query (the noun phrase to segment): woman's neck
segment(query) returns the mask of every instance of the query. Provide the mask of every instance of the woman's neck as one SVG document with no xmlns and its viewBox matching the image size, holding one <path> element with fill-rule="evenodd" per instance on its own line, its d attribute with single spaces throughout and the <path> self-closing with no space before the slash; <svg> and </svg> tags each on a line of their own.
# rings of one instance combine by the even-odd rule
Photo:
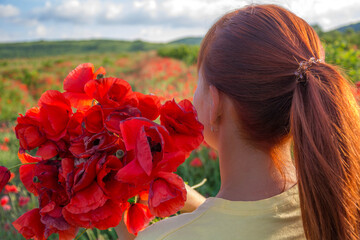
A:
<svg viewBox="0 0 360 240">
<path fill-rule="evenodd" d="M 218 148 L 220 163 L 221 187 L 217 197 L 235 201 L 253 201 L 268 198 L 277 195 L 293 186 L 296 182 L 296 172 L 291 160 L 290 147 L 289 143 L 281 147 L 277 157 L 284 164 L 283 171 L 285 178 L 281 175 L 280 171 L 275 168 L 273 161 L 270 155 L 262 151 L 253 148 L 246 144 L 238 137 L 238 133 L 233 131 L 226 131 L 219 132 L 219 144 Z"/>
</svg>

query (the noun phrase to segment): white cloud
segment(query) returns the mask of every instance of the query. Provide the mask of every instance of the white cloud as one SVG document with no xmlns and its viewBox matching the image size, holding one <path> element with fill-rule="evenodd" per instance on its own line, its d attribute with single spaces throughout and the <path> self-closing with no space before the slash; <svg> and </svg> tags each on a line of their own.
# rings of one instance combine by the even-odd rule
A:
<svg viewBox="0 0 360 240">
<path fill-rule="evenodd" d="M 17 17 L 20 13 L 19 9 L 12 5 L 8 4 L 6 5 L 0 5 L 0 18 L 8 18 Z"/>
<path fill-rule="evenodd" d="M 290 10 L 312 24 L 319 23 L 324 30 L 328 30 L 338 26 L 360 21 L 360 0 L 296 0 L 180 0 L 48 0 L 43 2 L 39 1 L 35 8 L 22 8 L 20 4 L 6 5 L 0 5 L 0 18 L 5 19 L 8 30 L 18 27 L 24 29 L 23 38 L 28 39 L 60 39 L 69 38 L 73 39 L 96 38 L 131 39 L 140 39 L 151 41 L 164 42 L 185 36 L 203 36 L 209 27 L 220 17 L 227 12 L 253 3 L 258 4 L 271 3 L 280 5 Z M 22 34 L 8 34 L 7 38 L 16 36 L 21 39 Z M 17 0 L 21 2 L 26 0 Z"/>
</svg>

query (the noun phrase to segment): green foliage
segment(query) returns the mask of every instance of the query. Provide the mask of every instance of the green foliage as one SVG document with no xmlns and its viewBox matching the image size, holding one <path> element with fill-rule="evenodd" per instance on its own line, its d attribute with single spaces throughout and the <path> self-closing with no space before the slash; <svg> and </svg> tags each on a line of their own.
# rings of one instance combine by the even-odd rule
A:
<svg viewBox="0 0 360 240">
<path fill-rule="evenodd" d="M 164 57 L 169 57 L 181 60 L 188 64 L 189 65 L 195 64 L 196 63 L 199 49 L 199 46 L 195 45 L 186 45 L 183 44 L 179 45 L 170 45 L 159 48 L 157 52 L 159 56 Z"/>
</svg>

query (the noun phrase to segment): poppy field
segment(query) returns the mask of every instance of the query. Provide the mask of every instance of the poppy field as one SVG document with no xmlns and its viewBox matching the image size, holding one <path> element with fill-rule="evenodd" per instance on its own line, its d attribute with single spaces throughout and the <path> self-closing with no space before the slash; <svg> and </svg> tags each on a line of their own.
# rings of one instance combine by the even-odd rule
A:
<svg viewBox="0 0 360 240">
<path fill-rule="evenodd" d="M 144 51 L 128 53 L 83 54 L 60 56 L 29 58 L 0 59 L 0 165 L 10 168 L 20 163 L 18 155 L 19 141 L 15 135 L 16 120 L 20 113 L 24 115 L 27 109 L 36 106 L 43 92 L 51 89 L 63 92 L 63 82 L 67 75 L 80 64 L 91 62 L 96 68 L 105 67 L 106 75 L 126 80 L 134 91 L 146 94 L 152 93 L 158 96 L 161 103 L 174 99 L 178 102 L 183 99 L 191 100 L 196 87 L 197 78 L 196 59 L 193 46 L 189 51 L 186 46 L 181 46 L 181 50 L 168 48 L 156 51 Z M 198 148 L 191 152 L 185 162 L 179 166 L 176 172 L 189 186 L 196 186 L 198 191 L 206 197 L 215 196 L 220 186 L 220 179 L 217 153 L 203 142 Z M 0 194 L 0 239 L 24 239 L 16 230 L 12 224 L 18 217 L 30 210 L 38 207 L 37 198 L 26 190 L 25 186 L 20 182 L 18 168 L 11 169 L 13 173 L 9 183 Z M 326 61 L 340 66 L 353 84 L 355 96 L 360 100 L 360 52 L 358 43 L 353 42 L 348 35 L 353 33 L 347 33 L 342 35 L 323 35 L 326 51 Z M 113 229 L 103 230 L 93 228 L 85 231 L 78 239 L 116 239 L 116 234 Z M 36 149 L 29 151 L 32 155 L 36 154 Z M 57 239 L 57 235 L 51 235 L 50 239 Z M 157 218 L 152 221 L 160 220 Z"/>
</svg>

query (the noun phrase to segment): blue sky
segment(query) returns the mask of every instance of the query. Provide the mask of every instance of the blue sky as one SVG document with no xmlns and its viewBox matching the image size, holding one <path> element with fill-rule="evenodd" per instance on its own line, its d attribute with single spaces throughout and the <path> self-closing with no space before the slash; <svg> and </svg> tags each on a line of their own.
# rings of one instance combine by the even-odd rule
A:
<svg viewBox="0 0 360 240">
<path fill-rule="evenodd" d="M 285 7 L 312 24 L 318 23 L 324 30 L 330 30 L 340 26 L 360 21 L 360 0 L 272 0 L 268 1 L 260 0 L 138 0 L 52 0 L 45 1 L 37 0 L 0 0 L 0 42 L 10 42 L 44 40 L 77 39 L 94 39 L 99 38 L 132 40 L 139 39 L 155 42 L 165 42 L 188 36 L 203 36 L 214 21 L 228 11 L 253 3 L 274 3 Z"/>
</svg>

